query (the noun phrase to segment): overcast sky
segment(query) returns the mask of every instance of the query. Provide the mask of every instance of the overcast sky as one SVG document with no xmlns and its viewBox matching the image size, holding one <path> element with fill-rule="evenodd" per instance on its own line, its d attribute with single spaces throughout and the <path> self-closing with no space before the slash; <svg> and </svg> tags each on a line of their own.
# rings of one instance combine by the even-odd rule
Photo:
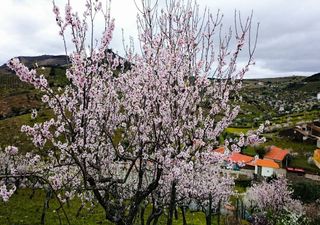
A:
<svg viewBox="0 0 320 225">
<path fill-rule="evenodd" d="M 233 19 L 234 9 L 240 10 L 242 15 L 249 15 L 252 9 L 254 13 L 254 23 L 261 22 L 257 49 L 255 55 L 256 65 L 250 69 L 247 78 L 280 76 L 287 75 L 310 75 L 320 71 L 320 0 L 315 0 L 197 0 L 201 6 L 207 5 L 214 13 L 218 8 L 223 12 L 225 21 L 224 24 L 228 25 Z M 5 63 L 9 59 L 15 56 L 29 56 L 47 54 L 63 54 L 63 43 L 58 33 L 58 31 L 52 10 L 52 0 L 1 0 L 0 17 L 0 64 Z M 121 29 L 124 29 L 126 37 L 136 35 L 136 10 L 133 0 L 113 0 L 111 12 L 116 21 L 116 30 L 112 44 L 112 48 L 120 53 L 122 52 L 122 46 Z M 76 9 L 81 9 L 81 5 L 86 1 L 82 0 L 71 0 L 71 3 L 76 4 Z M 56 0 L 57 3 L 63 10 L 64 4 L 68 0 Z"/>
</svg>

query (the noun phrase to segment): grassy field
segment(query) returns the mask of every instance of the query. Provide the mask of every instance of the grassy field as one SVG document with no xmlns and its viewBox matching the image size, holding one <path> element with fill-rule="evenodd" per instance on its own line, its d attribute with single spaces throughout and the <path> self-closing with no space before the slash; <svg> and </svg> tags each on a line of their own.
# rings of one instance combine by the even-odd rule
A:
<svg viewBox="0 0 320 225">
<path fill-rule="evenodd" d="M 5 203 L 0 201 L 0 225 L 40 225 L 45 196 L 44 192 L 37 189 L 32 197 L 32 190 L 26 189 L 21 189 L 18 193 L 13 195 L 9 201 Z M 102 225 L 112 225 L 105 218 L 103 209 L 98 205 L 91 209 L 83 208 L 78 216 L 76 216 L 79 208 L 81 204 L 79 200 L 71 200 L 69 205 L 64 207 L 71 225 L 93 225 L 97 224 Z M 68 223 L 61 209 L 57 211 L 58 203 L 54 198 L 49 203 L 49 208 L 46 213 L 45 220 L 45 225 L 55 225 L 60 223 L 64 225 Z M 186 216 L 189 225 L 201 225 L 205 224 L 205 214 L 202 212 L 193 212 L 187 211 Z M 176 225 L 183 225 L 182 216 L 179 209 L 178 219 L 174 219 L 173 224 Z M 161 216 L 158 225 L 166 225 L 166 215 Z M 212 221 L 213 225 L 217 224 L 217 217 L 213 216 Z M 145 222 L 148 214 L 151 208 L 147 208 L 145 218 Z M 221 215 L 221 223 L 227 218 Z M 239 191 L 243 192 L 244 188 L 238 187 Z M 137 220 L 135 224 L 141 224 Z M 244 220 L 242 224 L 248 224 Z"/>
<path fill-rule="evenodd" d="M 312 121 L 320 118 L 320 111 L 318 110 L 311 110 L 311 111 L 300 113 L 294 113 L 292 114 L 275 117 L 272 122 L 277 124 L 281 124 L 288 123 L 296 124 L 302 121 Z"/>
<path fill-rule="evenodd" d="M 269 137 L 266 143 L 264 143 L 264 146 L 267 146 L 274 145 L 284 149 L 288 149 L 292 152 L 296 152 L 301 156 L 307 153 L 309 153 L 313 154 L 313 152 L 316 148 L 316 146 L 312 144 L 306 143 L 297 142 L 289 139 L 288 138 L 280 137 L 276 134 L 273 134 L 270 139 Z"/>
<path fill-rule="evenodd" d="M 43 206 L 44 205 L 45 193 L 39 190 L 36 190 L 32 198 L 30 198 L 32 194 L 31 190 L 24 189 L 13 195 L 11 199 L 5 203 L 0 201 L 0 224 L 5 225 L 13 225 L 11 224 L 20 225 L 40 225 Z M 80 206 L 80 201 L 75 200 L 70 203 L 70 207 L 64 207 L 67 213 L 71 224 L 80 225 L 103 224 L 108 224 L 104 218 L 103 212 L 101 208 L 97 206 L 90 212 L 85 208 L 78 218 L 76 217 L 77 211 Z M 54 199 L 49 202 L 49 209 L 46 214 L 45 220 L 45 224 L 59 224 L 59 216 L 60 216 L 62 224 L 67 224 L 67 221 L 63 214 L 62 210 L 57 211 L 58 206 L 58 202 Z"/>
<path fill-rule="evenodd" d="M 0 132 L 1 136 L 0 141 L 0 147 L 4 148 L 4 147 L 8 145 L 12 145 L 16 146 L 23 152 L 29 151 L 33 149 L 34 147 L 29 137 L 25 134 L 20 131 L 22 125 L 33 125 L 33 124 L 38 122 L 42 122 L 51 118 L 52 114 L 49 110 L 39 111 L 38 116 L 35 120 L 31 119 L 31 114 L 26 114 L 18 116 L 12 117 L 6 119 L 0 120 Z"/>
<path fill-rule="evenodd" d="M 232 127 L 228 127 L 227 129 L 226 127 L 226 132 L 233 133 L 238 135 L 242 133 L 245 134 L 252 128 L 242 128 Z"/>
<path fill-rule="evenodd" d="M 308 164 L 307 159 L 307 158 L 300 157 L 297 157 L 293 158 L 291 162 L 289 164 L 290 167 L 302 168 L 309 172 L 313 173 L 318 174 L 320 173 L 320 169 L 316 167 L 316 166 L 312 164 Z"/>
</svg>

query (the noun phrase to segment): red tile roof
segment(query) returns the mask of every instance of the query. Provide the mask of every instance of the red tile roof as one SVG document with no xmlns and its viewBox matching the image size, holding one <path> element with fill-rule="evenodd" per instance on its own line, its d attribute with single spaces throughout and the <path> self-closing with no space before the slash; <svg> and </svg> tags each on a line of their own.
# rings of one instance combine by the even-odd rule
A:
<svg viewBox="0 0 320 225">
<path fill-rule="evenodd" d="M 220 147 L 218 148 L 213 150 L 213 152 L 218 152 L 216 153 L 224 154 L 224 147 Z"/>
<path fill-rule="evenodd" d="M 274 160 L 282 161 L 289 152 L 288 150 L 279 148 L 280 147 L 272 146 L 271 146 L 269 151 L 265 154 L 264 158 L 266 158 Z"/>
<path fill-rule="evenodd" d="M 272 160 L 270 159 L 256 159 L 256 160 L 249 163 L 247 164 L 249 165 L 256 166 L 254 165 L 258 166 L 272 168 L 280 168 L 278 164 Z"/>
<path fill-rule="evenodd" d="M 231 154 L 229 158 L 229 160 L 233 161 L 234 162 L 240 162 L 248 164 L 246 163 L 253 161 L 254 158 L 250 156 L 244 155 L 243 154 L 234 152 L 234 153 Z"/>
<path fill-rule="evenodd" d="M 244 155 L 240 153 L 235 152 L 231 152 L 230 156 L 227 158 L 231 161 L 237 163 L 244 163 L 246 164 L 254 159 L 253 157 L 246 155 Z M 220 153 L 220 154 L 224 154 L 224 148 L 223 146 L 213 150 L 213 152 Z"/>
<path fill-rule="evenodd" d="M 279 168 L 279 166 L 274 160 L 270 159 L 258 159 L 254 160 L 254 157 L 235 152 L 232 152 L 228 159 L 233 162 L 238 163 L 245 163 L 246 165 L 253 166 L 257 166 L 273 168 Z M 224 147 L 220 147 L 218 148 L 212 151 L 214 152 L 222 154 L 224 154 Z M 283 151 L 285 150 L 280 149 Z"/>
</svg>

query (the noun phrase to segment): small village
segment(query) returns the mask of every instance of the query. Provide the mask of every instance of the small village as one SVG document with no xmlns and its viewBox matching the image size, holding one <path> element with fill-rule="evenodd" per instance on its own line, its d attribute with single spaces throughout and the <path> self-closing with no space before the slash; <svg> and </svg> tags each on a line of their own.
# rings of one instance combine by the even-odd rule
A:
<svg viewBox="0 0 320 225">
<path fill-rule="evenodd" d="M 307 155 L 308 157 L 305 161 L 318 167 L 319 171 L 318 174 L 313 171 L 308 171 L 307 169 L 294 167 L 290 165 L 292 158 L 297 156 L 297 152 L 293 152 L 292 149 L 284 149 L 273 145 L 269 145 L 264 147 L 260 147 L 260 152 L 255 153 L 257 155 L 247 154 L 244 152 L 232 152 L 225 164 L 225 168 L 233 171 L 236 173 L 246 175 L 248 179 L 266 178 L 276 176 L 286 176 L 287 173 L 293 173 L 311 179 L 320 181 L 320 158 L 320 121 L 316 121 L 311 123 L 297 125 L 292 128 L 288 128 L 280 131 L 278 136 L 300 143 L 307 143 L 314 146 L 314 150 L 312 154 Z M 214 153 L 222 154 L 226 154 L 223 146 L 213 150 Z M 242 175 L 240 179 L 246 179 Z"/>
</svg>

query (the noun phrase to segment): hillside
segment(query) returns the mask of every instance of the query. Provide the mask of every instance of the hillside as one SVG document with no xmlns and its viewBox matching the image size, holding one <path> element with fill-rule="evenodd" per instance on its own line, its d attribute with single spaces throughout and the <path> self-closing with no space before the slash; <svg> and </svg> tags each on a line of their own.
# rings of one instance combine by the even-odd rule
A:
<svg viewBox="0 0 320 225">
<path fill-rule="evenodd" d="M 42 67 L 62 66 L 68 64 L 69 59 L 67 56 L 63 55 L 42 55 L 40 56 L 19 56 L 17 57 L 23 64 L 29 68 Z M 0 67 L 1 69 L 5 69 L 6 67 L 6 65 L 5 64 Z"/>
<path fill-rule="evenodd" d="M 269 133 L 265 134 L 267 141 L 264 145 L 276 145 L 283 148 L 288 148 L 297 153 L 297 157 L 293 159 L 290 165 L 293 167 L 303 168 L 314 173 L 319 172 L 316 167 L 308 164 L 305 154 L 311 155 L 316 145 L 304 142 L 296 142 L 278 135 L 279 131 L 293 127 L 297 124 L 320 119 L 320 101 L 315 98 L 320 89 L 320 82 L 313 78 L 318 76 L 313 75 L 310 79 L 300 76 L 258 79 L 247 79 L 243 81 L 243 87 L 240 93 L 242 97 L 240 113 L 231 126 L 220 136 L 221 140 L 247 131 L 253 127 L 257 127 L 268 119 L 271 123 Z M 40 100 L 42 95 L 31 86 L 21 82 L 17 76 L 5 66 L 0 67 L 0 130 L 2 134 L 0 142 L 0 148 L 9 144 L 17 146 L 23 151 L 28 151 L 32 148 L 32 144 L 27 136 L 18 131 L 23 124 L 31 124 L 46 120 L 52 116 L 52 112 L 45 107 Z M 38 66 L 36 69 L 39 74 L 43 74 L 48 80 L 50 85 L 53 89 L 64 86 L 69 83 L 65 76 L 65 71 L 67 67 L 64 63 L 64 56 L 40 56 L 38 57 L 20 57 L 23 62 L 24 59 L 28 66 L 33 68 L 37 62 Z M 37 109 L 39 117 L 35 120 L 32 120 L 29 113 L 33 109 Z M 254 148 L 248 148 L 243 151 L 247 154 L 255 154 Z"/>
<path fill-rule="evenodd" d="M 4 64 L 0 68 L 0 119 L 11 117 L 28 113 L 34 108 L 41 108 L 40 94 L 31 86 L 23 82 Z M 41 56 L 27 57 L 23 56 L 19 56 L 20 61 L 24 63 L 27 67 L 31 68 L 35 68 L 39 74 L 43 74 L 48 80 L 50 86 L 54 88 L 64 86 L 68 82 L 65 76 L 66 62 L 66 56 L 62 55 L 59 56 L 43 55 Z"/>
<path fill-rule="evenodd" d="M 320 81 L 320 73 L 316 73 L 316 74 L 310 76 L 304 79 L 305 82 L 309 82 Z"/>
<path fill-rule="evenodd" d="M 320 101 L 317 100 L 317 94 L 320 89 L 320 81 L 316 81 L 312 78 L 310 82 L 306 77 L 298 76 L 293 76 L 291 77 L 270 78 L 260 79 L 252 79 L 244 80 L 244 84 L 241 93 L 243 100 L 241 105 L 242 110 L 240 116 L 236 119 L 235 126 L 240 126 L 249 127 L 253 125 L 256 126 L 263 121 L 268 120 L 278 123 L 296 122 L 296 120 L 311 120 L 315 118 L 320 118 Z"/>
<path fill-rule="evenodd" d="M 243 81 L 243 88 L 241 92 L 242 99 L 241 106 L 241 111 L 233 125 L 235 127 L 254 127 L 266 120 L 270 120 L 274 123 L 293 123 L 302 120 L 313 120 L 320 117 L 320 102 L 315 98 L 320 89 L 320 72 L 309 77 L 297 76 L 274 78 L 252 79 L 247 79 Z M 4 65 L 0 69 L 0 119 L 28 113 L 33 108 L 37 108 L 41 107 L 40 98 L 39 94 L 30 86 L 20 81 L 15 74 Z M 40 74 L 44 74 L 47 78 L 51 87 L 60 87 L 66 85 L 68 81 L 65 77 L 66 62 L 67 58 L 63 55 L 54 56 L 48 55 L 40 56 L 19 56 L 18 58 L 30 68 L 35 68 Z M 110 49 L 107 53 L 115 55 Z M 131 66 L 127 63 L 127 67 Z"/>
</svg>

